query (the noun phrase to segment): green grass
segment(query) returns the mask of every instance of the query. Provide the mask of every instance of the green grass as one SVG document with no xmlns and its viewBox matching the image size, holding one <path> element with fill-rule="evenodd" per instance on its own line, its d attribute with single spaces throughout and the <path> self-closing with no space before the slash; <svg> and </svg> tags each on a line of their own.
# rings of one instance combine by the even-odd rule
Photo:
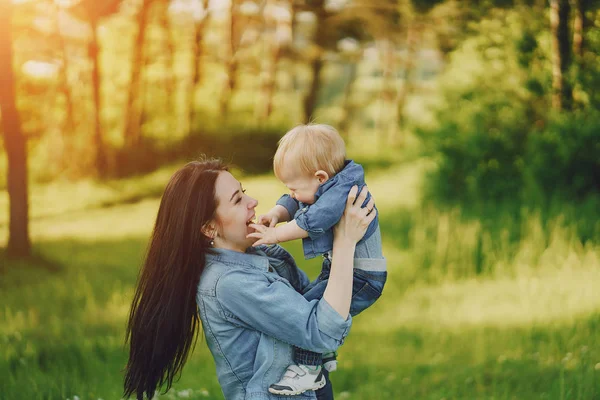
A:
<svg viewBox="0 0 600 400">
<path fill-rule="evenodd" d="M 382 297 L 373 307 L 355 319 L 353 328 L 339 355 L 339 370 L 332 375 L 337 399 L 596 399 L 600 399 L 600 246 L 592 210 L 578 211 L 565 205 L 564 212 L 551 215 L 524 209 L 516 216 L 501 208 L 482 219 L 457 207 L 442 209 L 420 204 L 421 173 L 430 166 L 425 160 L 406 164 L 378 165 L 368 171 L 368 182 L 380 208 L 385 251 L 389 264 L 389 279 Z M 6 263 L 0 286 L 0 399 L 120 399 L 126 350 L 123 345 L 125 325 L 135 281 L 157 209 L 157 198 L 172 169 L 166 168 L 148 176 L 106 184 L 87 182 L 76 184 L 63 183 L 32 187 L 32 232 L 36 253 L 53 262 L 55 270 L 48 270 L 38 262 Z M 212 359 L 202 336 L 174 389 L 160 398 L 222 399 Z M 243 178 L 244 187 L 259 200 L 259 212 L 267 211 L 283 187 L 269 176 Z M 318 260 L 300 263 L 312 277 L 318 272 Z M 0 247 L 7 235 L 6 220 L 0 220 Z M 298 242 L 287 247 L 301 260 Z M 6 193 L 1 193 L 0 206 L 6 203 Z M 582 245 L 582 229 L 589 233 Z M 589 214 L 587 221 L 580 212 Z"/>
</svg>

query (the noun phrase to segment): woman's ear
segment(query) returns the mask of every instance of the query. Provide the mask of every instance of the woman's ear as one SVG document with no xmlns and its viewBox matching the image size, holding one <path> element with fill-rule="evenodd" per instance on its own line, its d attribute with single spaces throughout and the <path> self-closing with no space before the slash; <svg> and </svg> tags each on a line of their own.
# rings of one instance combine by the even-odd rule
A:
<svg viewBox="0 0 600 400">
<path fill-rule="evenodd" d="M 314 176 L 318 179 L 321 184 L 328 180 L 329 178 L 329 177 L 328 173 L 322 170 L 318 170 L 315 174 Z"/>
<path fill-rule="evenodd" d="M 217 236 L 217 230 L 214 222 L 210 220 L 210 222 L 205 223 L 203 227 L 201 228 L 201 232 L 208 238 L 212 240 Z"/>
</svg>

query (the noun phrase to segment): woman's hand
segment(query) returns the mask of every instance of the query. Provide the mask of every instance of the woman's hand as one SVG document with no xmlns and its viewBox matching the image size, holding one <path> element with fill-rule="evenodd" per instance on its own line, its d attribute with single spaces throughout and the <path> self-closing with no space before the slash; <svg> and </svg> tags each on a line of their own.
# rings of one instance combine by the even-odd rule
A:
<svg viewBox="0 0 600 400">
<path fill-rule="evenodd" d="M 372 195 L 366 206 L 362 207 L 368 193 L 367 186 L 364 186 L 357 198 L 358 186 L 353 186 L 348 195 L 346 206 L 344 213 L 340 220 L 336 225 L 334 229 L 334 239 L 346 239 L 354 244 L 361 240 L 366 232 L 369 225 L 376 217 L 377 211 L 374 207 L 374 199 Z"/>
<path fill-rule="evenodd" d="M 374 200 L 372 196 L 365 207 L 361 207 L 367 197 L 368 191 L 366 185 L 357 197 L 358 187 L 353 185 L 348 195 L 345 211 L 334 229 L 334 237 L 333 252 L 330 276 L 323 297 L 331 307 L 343 317 L 347 318 L 350 309 L 353 281 L 353 258 L 356 244 L 364 236 L 370 223 L 376 216 L 377 212 L 374 208 Z"/>
</svg>

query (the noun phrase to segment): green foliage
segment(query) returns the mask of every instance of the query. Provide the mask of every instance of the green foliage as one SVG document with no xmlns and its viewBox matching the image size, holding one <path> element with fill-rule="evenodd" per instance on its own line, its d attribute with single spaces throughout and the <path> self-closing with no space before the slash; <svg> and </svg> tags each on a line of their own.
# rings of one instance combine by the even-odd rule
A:
<svg viewBox="0 0 600 400">
<path fill-rule="evenodd" d="M 460 127 L 455 123 L 446 123 L 428 136 L 429 145 L 439 153 L 439 169 L 435 172 L 429 184 L 438 194 L 445 198 L 476 200 L 481 198 L 498 200 L 518 192 L 523 184 L 523 161 L 527 131 L 527 127 L 522 124 L 523 118 L 510 112 L 508 104 L 490 104 L 482 111 L 500 115 L 505 108 L 507 118 L 491 119 L 479 114 L 474 115 L 472 124 Z"/>
<path fill-rule="evenodd" d="M 286 128 L 273 126 L 259 127 L 245 127 L 225 126 L 213 131 L 202 131 L 194 132 L 178 140 L 167 143 L 161 139 L 144 138 L 141 144 L 132 149 L 128 148 L 117 148 L 113 149 L 116 158 L 112 177 L 123 177 L 153 171 L 166 164 L 175 162 L 195 159 L 204 154 L 214 157 L 218 157 L 248 173 L 264 173 L 272 169 L 272 159 L 277 147 L 278 140 L 286 132 Z"/>
<path fill-rule="evenodd" d="M 535 182 L 540 185 L 545 193 L 564 192 L 580 198 L 592 192 L 600 192 L 600 113 L 587 114 L 579 113 L 574 115 L 560 115 L 550 121 L 549 125 L 538 132 L 534 132 L 529 136 L 527 154 L 527 167 Z"/>
<path fill-rule="evenodd" d="M 600 168 L 597 143 L 600 139 L 600 121 L 592 103 L 593 94 L 580 111 L 555 116 L 550 113 L 551 79 L 548 33 L 534 22 L 529 23 L 530 14 L 519 15 L 515 10 L 501 11 L 473 26 L 474 35 L 465 41 L 452 55 L 450 64 L 440 79 L 442 92 L 447 104 L 437 111 L 438 125 L 419 131 L 429 153 L 437 160 L 439 167 L 432 175 L 428 183 L 430 193 L 442 199 L 477 201 L 500 201 L 517 197 L 535 201 L 536 193 L 547 199 L 557 194 L 566 198 L 580 199 L 600 190 L 599 180 Z M 596 79 L 592 68 L 586 72 L 586 79 Z M 580 97 L 585 98 L 585 91 L 581 91 Z"/>
<path fill-rule="evenodd" d="M 590 194 L 600 192 L 600 119 L 597 113 L 565 114 L 550 119 L 549 123 L 537 129 L 528 122 L 526 114 L 505 104 L 492 103 L 484 106 L 482 112 L 471 116 L 470 124 L 460 125 L 448 122 L 427 133 L 426 139 L 429 147 L 437 156 L 439 168 L 433 173 L 429 182 L 429 192 L 445 199 L 476 201 L 483 200 L 504 200 L 523 196 L 528 197 L 539 190 L 545 199 L 554 195 L 579 200 Z"/>
<path fill-rule="evenodd" d="M 600 87 L 600 29 L 589 29 L 584 38 L 584 54 L 580 59 L 578 56 L 575 60 L 574 73 L 576 85 L 574 95 L 582 107 L 589 107 L 600 111 L 600 91 L 596 88 Z"/>
<path fill-rule="evenodd" d="M 530 104 L 532 95 L 521 85 L 525 77 L 521 72 L 516 60 L 516 52 L 513 46 L 517 34 L 500 26 L 501 21 L 491 20 L 481 22 L 482 34 L 466 41 L 462 47 L 452 56 L 452 61 L 446 72 L 440 79 L 447 104 L 438 111 L 438 125 L 419 131 L 429 152 L 438 160 L 439 168 L 428 183 L 442 198 L 477 200 L 481 198 L 500 199 L 519 191 L 523 184 L 523 160 L 527 135 L 530 128 L 530 115 L 534 113 Z"/>
</svg>

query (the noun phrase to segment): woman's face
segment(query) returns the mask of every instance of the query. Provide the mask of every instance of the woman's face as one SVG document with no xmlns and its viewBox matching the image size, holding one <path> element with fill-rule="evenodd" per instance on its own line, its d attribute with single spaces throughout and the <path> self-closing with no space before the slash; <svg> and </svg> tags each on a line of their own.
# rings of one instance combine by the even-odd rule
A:
<svg viewBox="0 0 600 400">
<path fill-rule="evenodd" d="M 228 249 L 243 252 L 257 240 L 256 238 L 245 238 L 248 234 L 255 231 L 247 225 L 255 218 L 255 208 L 259 202 L 245 194 L 240 182 L 235 179 L 228 171 L 220 172 L 215 183 L 215 195 L 217 203 L 216 216 L 216 228 L 218 233 L 214 240 L 215 247 Z"/>
</svg>

